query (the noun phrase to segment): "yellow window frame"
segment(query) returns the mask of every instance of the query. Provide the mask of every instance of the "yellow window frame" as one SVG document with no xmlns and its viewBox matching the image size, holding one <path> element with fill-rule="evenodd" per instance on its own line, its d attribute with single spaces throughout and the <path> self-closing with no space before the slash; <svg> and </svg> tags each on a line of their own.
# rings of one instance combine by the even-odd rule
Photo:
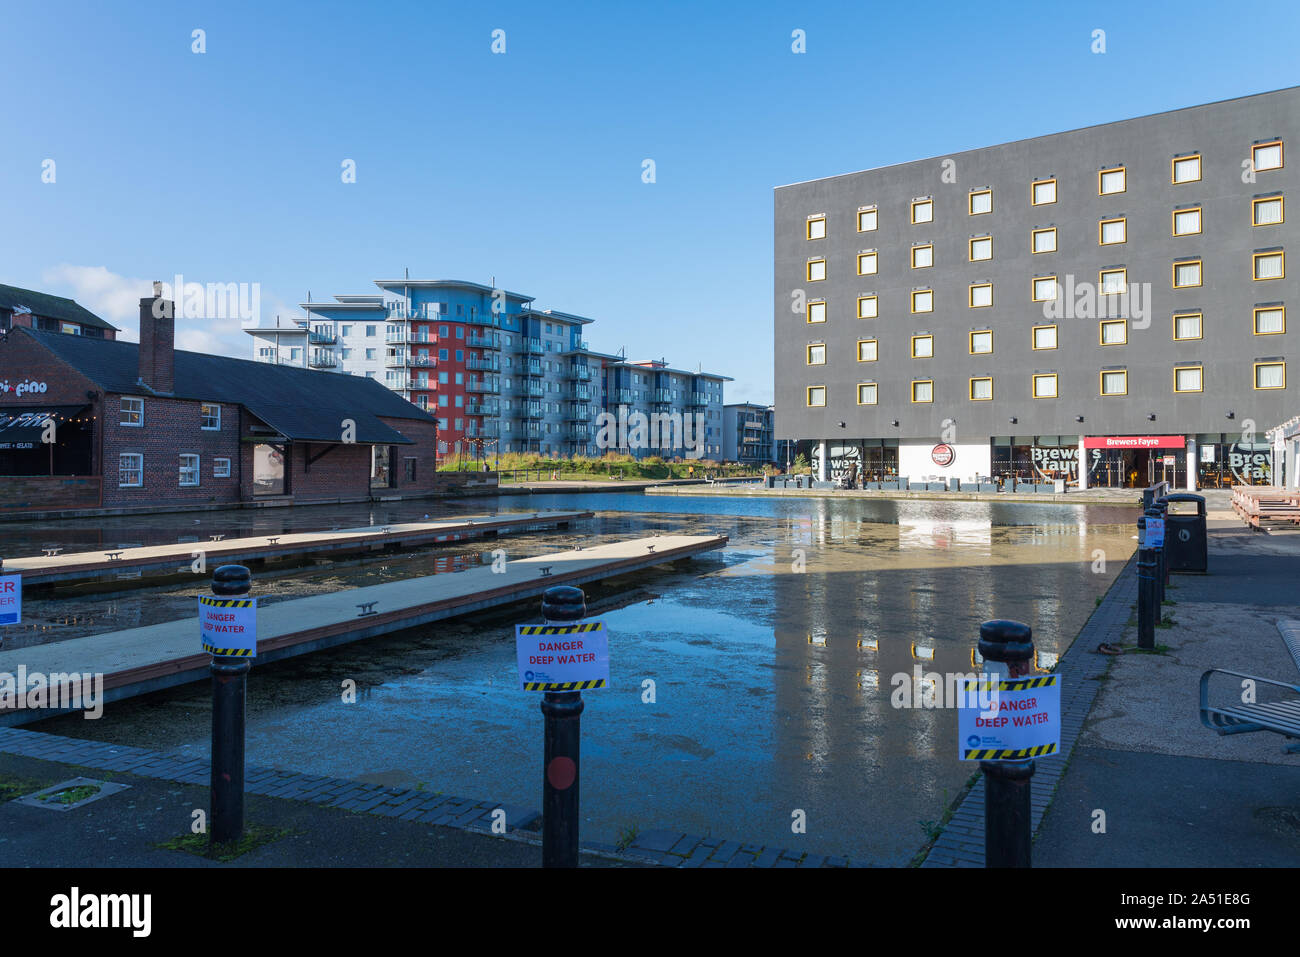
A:
<svg viewBox="0 0 1300 957">
<path fill-rule="evenodd" d="M 993 377 L 989 376 L 984 376 L 980 377 L 971 377 L 969 381 L 969 397 L 971 401 L 992 401 L 994 397 L 993 388 Z M 986 397 L 976 397 L 974 394 L 976 382 L 985 382 L 989 383 L 989 395 Z"/>
<path fill-rule="evenodd" d="M 879 355 L 879 344 L 878 339 L 872 338 L 867 339 L 861 339 L 857 340 L 857 362 L 873 362 L 878 361 Z M 862 347 L 868 344 L 874 345 L 875 349 L 875 357 L 868 359 L 862 358 Z"/>
<path fill-rule="evenodd" d="M 924 314 L 933 312 L 934 298 L 934 289 L 929 289 L 912 290 L 910 298 L 911 314 Z M 924 295 L 928 294 L 930 298 L 930 308 L 925 310 L 917 310 L 916 303 L 918 295 Z"/>
<path fill-rule="evenodd" d="M 932 243 L 913 245 L 911 248 L 911 269 L 926 268 L 932 268 L 934 264 L 934 247 Z M 930 254 L 930 264 L 923 266 L 918 266 L 916 260 L 917 252 L 921 250 L 929 250 Z"/>
<path fill-rule="evenodd" d="M 1057 275 L 1054 274 L 1050 276 L 1040 276 L 1031 278 L 1031 302 L 1047 302 L 1054 301 L 1060 296 L 1060 286 Z M 1051 281 L 1053 285 L 1056 295 L 1050 298 L 1041 298 L 1037 297 L 1037 283 Z"/>
<path fill-rule="evenodd" d="M 874 382 L 866 382 L 864 383 L 859 383 L 856 391 L 857 405 L 878 405 L 879 384 Z M 864 387 L 869 387 L 874 390 L 874 398 L 868 402 L 864 402 L 862 398 Z"/>
<path fill-rule="evenodd" d="M 1203 339 L 1204 316 L 1202 312 L 1198 311 L 1188 311 L 1186 312 L 1177 312 L 1172 315 L 1172 337 L 1173 341 L 1193 341 Z M 1178 336 L 1178 320 L 1183 318 L 1194 317 L 1199 319 L 1198 326 L 1200 330 L 1200 334 L 1196 336 Z"/>
<path fill-rule="evenodd" d="M 932 404 L 934 399 L 934 379 L 923 379 L 921 380 L 911 380 L 910 396 L 912 404 Z M 930 399 L 916 399 L 918 385 L 930 385 Z"/>
<path fill-rule="evenodd" d="M 1273 361 L 1257 362 L 1253 363 L 1253 382 L 1254 390 L 1259 391 L 1272 391 L 1286 388 L 1286 363 L 1284 359 L 1279 361 Z M 1282 366 L 1282 385 L 1274 387 L 1260 387 L 1258 384 L 1258 369 L 1263 366 Z"/>
<path fill-rule="evenodd" d="M 994 248 L 993 237 L 990 235 L 982 236 L 970 237 L 968 241 L 968 261 L 973 262 L 981 262 L 992 261 L 994 258 Z M 974 255 L 974 247 L 977 242 L 987 242 L 989 253 L 988 257 L 983 257 L 976 259 Z"/>
<path fill-rule="evenodd" d="M 933 334 L 918 334 L 911 336 L 911 357 L 915 359 L 926 359 L 934 357 L 934 338 Z M 916 349 L 916 345 L 919 340 L 929 340 L 930 346 L 930 355 L 918 355 Z"/>
<path fill-rule="evenodd" d="M 1099 321 L 1099 345 L 1104 346 L 1127 345 L 1127 319 L 1112 319 Z M 1108 326 L 1114 326 L 1118 325 L 1124 329 L 1124 338 L 1117 342 L 1105 342 L 1105 328 Z"/>
<path fill-rule="evenodd" d="M 860 252 L 857 257 L 857 273 L 859 276 L 868 275 L 876 275 L 878 272 L 878 261 L 879 255 L 878 251 L 874 251 Z M 868 258 L 872 261 L 871 264 L 873 268 L 868 271 L 864 271 L 863 266 L 863 260 Z"/>
<path fill-rule="evenodd" d="M 1285 223 L 1285 210 L 1284 197 L 1281 193 L 1273 196 L 1260 197 L 1252 199 L 1252 227 L 1265 227 L 1279 225 Z M 1274 222 L 1262 223 L 1258 222 L 1257 209 L 1260 204 L 1276 202 L 1280 205 L 1281 218 Z"/>
<path fill-rule="evenodd" d="M 828 275 L 827 262 L 825 258 L 811 259 L 806 262 L 806 278 L 808 282 L 825 281 Z M 820 278 L 813 278 L 813 267 L 818 264 L 822 266 L 822 274 Z"/>
<path fill-rule="evenodd" d="M 973 308 L 988 308 L 993 306 L 993 282 L 971 283 L 968 289 L 968 307 Z M 976 289 L 988 289 L 990 294 L 988 303 L 980 305 L 974 304 L 974 293 Z"/>
<path fill-rule="evenodd" d="M 1114 268 L 1099 270 L 1098 289 L 1098 295 L 1121 295 L 1127 292 L 1127 267 Z M 1105 276 L 1118 273 L 1122 276 L 1122 288 L 1114 291 L 1106 291 Z"/>
<path fill-rule="evenodd" d="M 1043 227 L 1041 228 L 1031 229 L 1031 254 L 1047 254 L 1059 251 L 1059 239 L 1057 227 Z M 1053 248 L 1049 250 L 1037 250 L 1035 240 L 1038 235 L 1048 233 L 1053 234 Z"/>
<path fill-rule="evenodd" d="M 1252 329 L 1253 335 L 1271 335 L 1284 334 L 1286 331 L 1286 310 L 1285 305 L 1255 307 L 1252 312 Z M 1275 332 L 1260 332 L 1258 318 L 1259 313 L 1264 312 L 1272 312 L 1277 311 L 1281 312 L 1282 318 L 1282 328 Z"/>
<path fill-rule="evenodd" d="M 813 241 L 827 238 L 828 233 L 826 216 L 816 216 L 806 219 L 806 240 Z M 822 223 L 822 235 L 813 237 L 813 223 Z"/>
<path fill-rule="evenodd" d="M 1031 398 L 1036 399 L 1040 399 L 1059 398 L 1059 375 L 1056 373 L 1040 373 L 1031 375 Z M 1053 387 L 1052 395 L 1039 394 L 1037 382 L 1041 379 L 1052 381 Z"/>
<path fill-rule="evenodd" d="M 922 225 L 934 222 L 933 199 L 923 199 L 921 200 L 912 200 L 910 206 L 910 220 L 912 225 Z M 930 206 L 930 219 L 918 220 L 916 217 L 917 206 Z"/>
<path fill-rule="evenodd" d="M 1116 195 L 1127 192 L 1127 173 L 1125 165 L 1120 165 L 1099 170 L 1098 175 L 1097 187 L 1099 196 L 1110 195 Z M 1116 190 L 1107 192 L 1102 189 L 1103 178 L 1106 174 L 1119 172 L 1124 174 L 1124 188 L 1120 190 Z"/>
<path fill-rule="evenodd" d="M 1098 228 L 1098 239 L 1099 245 L 1118 245 L 1127 243 L 1127 228 L 1126 217 L 1116 217 L 1100 220 Z M 1117 223 L 1123 224 L 1124 230 L 1124 237 L 1122 240 L 1109 242 L 1104 241 L 1104 230 L 1106 225 Z"/>
<path fill-rule="evenodd" d="M 823 385 L 807 386 L 806 393 L 806 401 L 807 407 L 814 408 L 821 408 L 826 406 L 826 387 Z M 819 404 L 813 404 L 812 399 L 814 390 L 821 390 L 823 401 Z"/>
<path fill-rule="evenodd" d="M 1252 281 L 1271 281 L 1285 278 L 1285 254 L 1284 250 L 1272 250 L 1274 251 L 1252 253 Z M 1281 261 L 1281 273 L 1277 276 L 1265 277 L 1261 278 L 1258 274 L 1257 265 L 1259 260 L 1265 257 L 1278 257 Z"/>
<path fill-rule="evenodd" d="M 1203 159 L 1201 153 L 1196 153 L 1187 155 L 1171 157 L 1170 176 L 1171 174 L 1171 184 L 1176 185 L 1184 185 L 1195 182 L 1201 182 L 1203 175 Z M 1194 159 L 1197 161 L 1197 176 L 1193 179 L 1180 180 L 1176 179 L 1177 164 L 1189 161 Z"/>
<path fill-rule="evenodd" d="M 811 300 L 806 305 L 806 321 L 808 324 L 827 322 L 827 304 L 825 300 Z M 814 306 L 821 306 L 821 318 L 817 319 L 813 318 Z"/>
<path fill-rule="evenodd" d="M 826 343 L 811 343 L 807 345 L 806 365 L 821 365 L 826 363 Z M 822 351 L 822 359 L 819 361 L 814 361 L 813 356 L 813 350 L 819 347 Z"/>
<path fill-rule="evenodd" d="M 1192 207 L 1175 208 L 1171 213 L 1171 236 L 1176 237 L 1195 235 L 1200 235 L 1203 231 L 1203 219 L 1204 215 L 1202 206 L 1190 206 Z M 1197 228 L 1194 232 L 1178 232 L 1177 225 L 1179 215 L 1185 214 L 1193 212 L 1198 213 Z"/>
<path fill-rule="evenodd" d="M 878 295 L 870 295 L 868 296 L 860 296 L 857 300 L 857 317 L 860 319 L 873 319 L 879 317 Z M 873 315 L 863 315 L 863 303 L 871 301 L 874 305 Z"/>
<path fill-rule="evenodd" d="M 992 200 L 993 193 L 992 188 L 972 190 L 968 195 L 968 215 L 982 215 L 991 213 L 993 209 Z M 983 196 L 985 195 L 989 196 L 989 209 L 977 213 L 974 209 L 974 200 L 976 196 Z"/>
<path fill-rule="evenodd" d="M 1031 181 L 1031 205 L 1035 206 L 1040 205 L 1050 205 L 1056 203 L 1059 196 L 1059 186 L 1057 183 L 1057 179 L 1053 177 L 1040 180 Z M 1053 185 L 1053 199 L 1049 201 L 1039 202 L 1036 200 L 1037 187 L 1041 185 L 1045 185 L 1049 183 Z"/>
<path fill-rule="evenodd" d="M 1126 396 L 1128 393 L 1128 369 L 1112 369 L 1099 371 L 1099 395 L 1103 397 Z M 1108 375 L 1122 375 L 1124 384 L 1122 392 L 1105 392 L 1105 377 Z"/>
<path fill-rule="evenodd" d="M 1251 162 L 1253 172 L 1270 171 L 1285 168 L 1284 144 L 1282 140 L 1280 139 L 1263 143 L 1253 144 L 1251 148 L 1252 153 Z M 1279 157 L 1280 161 L 1278 165 L 1261 170 L 1256 164 L 1255 159 L 1257 151 L 1261 149 L 1273 147 L 1274 146 L 1278 147 Z"/>
<path fill-rule="evenodd" d="M 993 342 L 994 340 L 992 329 L 984 329 L 980 330 L 971 330 L 968 335 L 968 346 L 969 354 L 974 355 L 985 355 L 992 354 L 994 350 Z M 987 335 L 989 338 L 989 348 L 986 350 L 974 350 L 974 337 L 977 335 Z"/>
<path fill-rule="evenodd" d="M 1202 365 L 1196 364 L 1191 364 L 1187 365 L 1178 365 L 1173 368 L 1173 391 L 1176 393 L 1198 393 L 1204 391 L 1204 369 Z M 1200 387 L 1195 389 L 1180 389 L 1178 386 L 1178 375 L 1180 371 L 1186 371 L 1188 370 L 1195 370 L 1201 374 Z"/>
</svg>

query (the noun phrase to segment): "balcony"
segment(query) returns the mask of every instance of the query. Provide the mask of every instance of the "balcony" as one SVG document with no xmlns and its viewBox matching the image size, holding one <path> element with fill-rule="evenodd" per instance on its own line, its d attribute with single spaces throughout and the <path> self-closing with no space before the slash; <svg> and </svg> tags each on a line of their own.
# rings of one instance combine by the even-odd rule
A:
<svg viewBox="0 0 1300 957">
<path fill-rule="evenodd" d="M 634 402 L 634 395 L 633 390 L 620 388 L 612 390 L 609 394 L 610 400 L 617 405 L 625 405 Z"/>
<path fill-rule="evenodd" d="M 702 407 L 709 405 L 709 394 L 701 392 L 691 392 L 687 402 L 688 407 Z"/>
<path fill-rule="evenodd" d="M 411 360 L 404 354 L 386 355 L 384 361 L 385 367 L 406 367 Z"/>
<path fill-rule="evenodd" d="M 338 363 L 334 355 L 330 353 L 323 353 L 317 353 L 312 355 L 309 361 L 309 365 L 313 368 L 332 368 L 337 367 Z"/>
<path fill-rule="evenodd" d="M 519 391 L 521 395 L 540 398 L 545 394 L 541 383 L 535 382 L 524 382 Z"/>
<path fill-rule="evenodd" d="M 490 422 L 480 425 L 470 422 L 466 430 L 465 435 L 472 438 L 498 438 L 500 434 L 500 428 L 498 423 L 494 422 Z"/>
<path fill-rule="evenodd" d="M 499 334 L 491 333 L 487 333 L 471 332 L 467 338 L 466 342 L 469 347 L 474 348 L 487 349 L 499 351 L 501 348 L 501 338 Z"/>
<path fill-rule="evenodd" d="M 589 401 L 591 397 L 591 391 L 589 386 L 576 384 L 564 392 L 566 398 L 583 402 Z"/>
<path fill-rule="evenodd" d="M 591 428 L 586 424 L 574 424 L 567 429 L 566 434 L 569 439 L 579 442 L 584 442 L 590 439 L 591 435 Z"/>
<path fill-rule="evenodd" d="M 656 404 L 669 404 L 673 401 L 672 394 L 670 389 L 657 388 L 653 390 L 652 401 Z"/>
<path fill-rule="evenodd" d="M 522 343 L 525 353 L 543 355 L 544 351 L 542 340 L 535 338 L 525 338 Z"/>
<path fill-rule="evenodd" d="M 498 379 L 486 379 L 470 378 L 466 385 L 467 391 L 472 392 L 492 394 L 500 394 L 500 384 Z"/>
<path fill-rule="evenodd" d="M 541 419 L 544 415 L 543 406 L 539 403 L 525 403 L 520 411 L 520 416 L 524 418 Z"/>
<path fill-rule="evenodd" d="M 571 420 L 585 421 L 591 419 L 594 414 L 594 408 L 589 405 L 578 403 L 572 403 L 567 406 L 565 415 L 566 420 Z"/>
<path fill-rule="evenodd" d="M 525 424 L 522 430 L 523 435 L 527 438 L 534 439 L 540 438 L 543 433 L 540 423 L 530 422 Z"/>
<path fill-rule="evenodd" d="M 591 378 L 591 372 L 590 367 L 583 365 L 574 365 L 570 367 L 568 377 L 576 380 L 580 382 L 588 382 Z"/>
<path fill-rule="evenodd" d="M 311 331 L 309 334 L 309 342 L 314 345 L 332 345 L 337 343 L 337 335 L 332 332 Z"/>
<path fill-rule="evenodd" d="M 487 416 L 494 417 L 499 415 L 501 410 L 499 403 L 493 402 L 469 402 L 466 407 L 466 413 L 471 416 Z"/>
<path fill-rule="evenodd" d="M 469 370 L 476 371 L 500 373 L 500 363 L 496 358 L 491 359 L 475 358 L 472 357 L 466 361 L 466 366 Z"/>
<path fill-rule="evenodd" d="M 521 374 L 533 377 L 542 377 L 545 373 L 541 361 L 533 359 L 529 360 L 520 371 Z"/>
<path fill-rule="evenodd" d="M 742 426 L 746 429 L 763 429 L 765 426 L 762 420 L 745 420 Z"/>
</svg>

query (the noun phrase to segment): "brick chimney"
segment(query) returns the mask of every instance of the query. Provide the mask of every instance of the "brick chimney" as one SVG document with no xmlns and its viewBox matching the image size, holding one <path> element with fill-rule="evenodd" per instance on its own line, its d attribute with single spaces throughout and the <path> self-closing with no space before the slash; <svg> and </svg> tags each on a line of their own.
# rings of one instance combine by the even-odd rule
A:
<svg viewBox="0 0 1300 957">
<path fill-rule="evenodd" d="M 154 282 L 154 296 L 140 299 L 140 323 L 138 373 L 140 381 L 154 392 L 162 394 L 172 394 L 174 390 L 174 303 L 161 297 L 161 283 Z"/>
</svg>

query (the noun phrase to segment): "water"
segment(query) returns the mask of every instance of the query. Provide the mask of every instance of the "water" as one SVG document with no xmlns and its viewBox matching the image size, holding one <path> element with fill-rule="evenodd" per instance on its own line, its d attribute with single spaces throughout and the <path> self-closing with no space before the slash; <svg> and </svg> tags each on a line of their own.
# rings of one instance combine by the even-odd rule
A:
<svg viewBox="0 0 1300 957">
<path fill-rule="evenodd" d="M 726 533 L 731 543 L 688 569 L 640 576 L 598 612 L 611 633 L 611 688 L 584 694 L 582 773 L 583 837 L 613 842 L 628 827 L 660 827 L 898 865 L 908 861 L 925 840 L 921 821 L 936 820 L 976 767 L 957 759 L 955 712 L 891 707 L 896 675 L 969 670 L 979 622 L 999 616 L 1030 622 L 1044 667 L 1064 651 L 1134 547 L 1131 508 L 967 502 L 687 497 L 612 493 L 491 499 L 451 506 L 461 514 L 491 510 L 592 509 L 599 518 L 566 530 L 456 545 L 411 556 L 309 570 L 257 583 L 257 594 L 285 598 L 463 567 L 501 546 L 511 558 L 662 531 Z M 255 668 L 249 684 L 248 762 L 535 806 L 540 802 L 542 722 L 537 695 L 518 691 L 511 626 L 521 615 L 508 609 Z M 100 722 L 68 717 L 43 722 L 40 730 L 198 754 L 207 753 L 210 713 L 205 683 L 111 705 Z M 103 600 L 48 601 L 50 607 L 98 616 L 88 633 L 105 630 L 110 604 L 139 624 L 192 615 L 192 585 Z M 363 523 L 371 510 L 384 523 L 419 518 L 429 506 L 410 503 L 381 509 L 331 507 L 329 521 L 304 510 L 278 520 L 300 528 Z M 349 678 L 358 685 L 358 701 L 344 704 L 342 690 Z M 791 831 L 792 814 L 806 816 L 806 834 Z M 163 515 L 164 535 L 184 523 Z"/>
</svg>

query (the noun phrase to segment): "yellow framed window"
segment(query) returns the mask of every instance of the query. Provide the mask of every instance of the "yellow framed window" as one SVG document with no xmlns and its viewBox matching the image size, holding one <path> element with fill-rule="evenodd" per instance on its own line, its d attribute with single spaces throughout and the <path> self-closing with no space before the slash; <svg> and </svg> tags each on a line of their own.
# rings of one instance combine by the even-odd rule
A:
<svg viewBox="0 0 1300 957">
<path fill-rule="evenodd" d="M 1126 168 L 1121 166 L 1100 170 L 1098 174 L 1098 195 L 1104 195 L 1117 194 L 1126 192 Z"/>
<path fill-rule="evenodd" d="M 807 323 L 820 323 L 826 321 L 827 313 L 827 305 L 824 300 L 808 301 L 807 308 Z"/>
<path fill-rule="evenodd" d="M 1264 335 L 1283 334 L 1286 330 L 1285 307 L 1281 304 L 1272 306 L 1256 307 L 1253 311 L 1253 335 Z"/>
<path fill-rule="evenodd" d="M 982 237 L 974 237 L 969 240 L 969 261 L 981 261 L 992 260 L 993 256 L 993 240 L 991 236 L 986 236 Z"/>
<path fill-rule="evenodd" d="M 1258 390 L 1285 389 L 1285 362 L 1279 359 L 1254 363 L 1254 388 Z"/>
<path fill-rule="evenodd" d="M 911 313 L 932 313 L 934 304 L 933 290 L 929 289 L 915 290 L 911 292 Z"/>
<path fill-rule="evenodd" d="M 1174 288 L 1196 287 L 1202 285 L 1202 263 L 1200 259 L 1177 262 L 1173 263 L 1173 275 L 1172 284 Z"/>
<path fill-rule="evenodd" d="M 969 289 L 969 307 L 974 308 L 992 307 L 993 303 L 993 284 L 990 282 L 970 284 Z"/>
<path fill-rule="evenodd" d="M 1252 253 L 1252 276 L 1254 280 L 1259 281 L 1281 279 L 1285 277 L 1284 251 L 1278 250 Z"/>
<path fill-rule="evenodd" d="M 864 339 L 857 342 L 857 361 L 862 362 L 873 362 L 878 360 L 879 348 L 877 339 Z"/>
<path fill-rule="evenodd" d="M 826 260 L 822 259 L 816 259 L 807 261 L 807 281 L 824 281 L 827 276 L 827 267 Z"/>
<path fill-rule="evenodd" d="M 816 343 L 807 345 L 807 365 L 816 365 L 825 364 L 826 358 L 826 347 L 824 343 Z"/>
<path fill-rule="evenodd" d="M 993 351 L 993 334 L 992 330 L 976 330 L 969 333 L 969 350 L 970 354 L 991 354 Z"/>
<path fill-rule="evenodd" d="M 1284 222 L 1284 200 L 1282 195 L 1257 198 L 1252 200 L 1252 225 L 1257 227 L 1280 224 Z"/>
<path fill-rule="evenodd" d="M 911 401 L 914 403 L 929 403 L 933 402 L 933 380 L 912 380 L 911 385 Z"/>
<path fill-rule="evenodd" d="M 859 405 L 875 405 L 878 401 L 878 387 L 876 383 L 860 383 L 858 386 L 858 398 L 857 400 Z"/>
<path fill-rule="evenodd" d="M 858 318 L 863 319 L 871 319 L 878 318 L 879 313 L 878 308 L 878 297 L 874 295 L 858 297 Z"/>
<path fill-rule="evenodd" d="M 1258 172 L 1282 168 L 1284 164 L 1283 149 L 1282 141 L 1278 140 L 1267 143 L 1256 144 L 1252 148 L 1252 162 L 1254 170 Z"/>
<path fill-rule="evenodd" d="M 921 224 L 933 222 L 933 204 L 932 200 L 914 200 L 911 204 L 911 224 Z"/>
<path fill-rule="evenodd" d="M 1031 230 L 1031 252 L 1035 254 L 1056 252 L 1058 247 L 1057 230 L 1054 226 Z"/>
<path fill-rule="evenodd" d="M 1172 236 L 1182 236 L 1198 234 L 1202 233 L 1202 210 L 1200 206 L 1181 209 L 1174 209 L 1172 216 Z"/>
<path fill-rule="evenodd" d="M 1175 393 L 1190 392 L 1203 392 L 1203 371 L 1200 365 L 1195 366 L 1178 366 L 1173 369 L 1174 381 L 1174 389 Z"/>
<path fill-rule="evenodd" d="M 1118 294 L 1123 294 L 1127 289 L 1126 274 L 1126 268 L 1114 268 L 1116 269 L 1103 270 L 1099 271 L 1099 286 L 1101 294 L 1105 295 Z"/>
<path fill-rule="evenodd" d="M 824 407 L 826 404 L 826 390 L 825 386 L 811 386 L 807 388 L 807 405 L 810 407 Z"/>
<path fill-rule="evenodd" d="M 1054 373 L 1045 373 L 1043 374 L 1033 374 L 1032 379 L 1032 395 L 1034 399 L 1045 398 L 1058 398 L 1058 376 Z"/>
<path fill-rule="evenodd" d="M 1047 325 L 1033 326 L 1031 340 L 1032 349 L 1036 351 L 1053 350 L 1058 348 L 1058 327 L 1054 324 Z"/>
<path fill-rule="evenodd" d="M 931 358 L 934 354 L 934 345 L 933 336 L 928 334 L 916 335 L 911 337 L 911 354 L 913 358 Z"/>
<path fill-rule="evenodd" d="M 1200 340 L 1203 336 L 1203 315 L 1199 312 L 1191 312 L 1187 313 L 1177 313 L 1173 315 L 1173 339 L 1177 341 L 1188 340 Z"/>
<path fill-rule="evenodd" d="M 878 271 L 878 254 L 876 251 L 860 252 L 857 258 L 857 269 L 858 275 L 875 275 Z"/>
<path fill-rule="evenodd" d="M 1106 245 L 1121 244 L 1126 242 L 1126 221 L 1123 217 L 1099 221 L 1099 245 Z"/>
<path fill-rule="evenodd" d="M 972 377 L 969 381 L 969 396 L 972 401 L 991 401 L 993 398 L 993 381 L 992 377 Z"/>
<path fill-rule="evenodd" d="M 1171 161 L 1171 180 L 1173 184 L 1180 184 L 1201 181 L 1201 154 L 1192 154 L 1184 157 L 1174 157 Z"/>
<path fill-rule="evenodd" d="M 857 228 L 859 232 L 873 231 L 877 229 L 878 225 L 878 209 L 874 207 L 859 208 L 858 213 Z"/>
<path fill-rule="evenodd" d="M 806 238 L 809 240 L 825 239 L 827 234 L 826 216 L 809 217 L 806 226 Z"/>
<path fill-rule="evenodd" d="M 934 264 L 934 248 L 932 244 L 914 245 L 911 250 L 911 268 L 915 269 L 932 267 Z"/>
<path fill-rule="evenodd" d="M 1105 346 L 1127 344 L 1127 320 L 1120 319 L 1103 321 L 1099 325 L 1099 344 Z"/>
<path fill-rule="evenodd" d="M 1059 285 L 1057 281 L 1057 276 L 1036 277 L 1031 281 L 1031 300 L 1037 302 L 1056 300 L 1059 293 Z"/>
<path fill-rule="evenodd" d="M 1100 374 L 1100 395 L 1105 396 L 1118 396 L 1127 395 L 1127 370 L 1103 370 Z"/>
<path fill-rule="evenodd" d="M 1051 204 L 1057 201 L 1057 180 L 1052 178 L 1032 182 L 1031 187 L 1031 204 L 1036 206 Z"/>
<path fill-rule="evenodd" d="M 991 213 L 993 206 L 993 195 L 991 189 L 972 190 L 969 195 L 969 215 L 977 215 Z"/>
</svg>

